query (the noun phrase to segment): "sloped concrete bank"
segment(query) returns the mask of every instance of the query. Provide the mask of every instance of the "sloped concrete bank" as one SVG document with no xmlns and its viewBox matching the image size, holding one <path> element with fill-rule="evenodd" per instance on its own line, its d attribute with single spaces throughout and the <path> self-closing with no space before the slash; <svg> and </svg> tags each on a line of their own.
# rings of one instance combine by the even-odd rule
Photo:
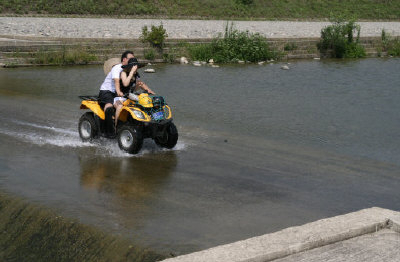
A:
<svg viewBox="0 0 400 262">
<path fill-rule="evenodd" d="M 320 56 L 315 44 L 319 41 L 321 29 L 332 23 L 321 21 L 235 21 L 209 20 L 142 19 L 79 18 L 24 17 L 23 17 L 0 17 L 0 65 L 31 65 L 32 52 L 48 53 L 72 50 L 73 56 L 77 57 L 76 50 L 80 51 L 82 57 L 77 63 L 94 63 L 101 64 L 109 57 L 113 57 L 120 54 L 125 48 L 133 49 L 137 52 L 137 56 L 142 59 L 147 58 L 159 62 L 175 60 L 177 56 L 184 55 L 184 49 L 181 45 L 205 42 L 209 42 L 213 38 L 224 32 L 227 25 L 232 23 L 235 28 L 241 31 L 248 31 L 254 33 L 259 33 L 267 37 L 271 45 L 284 53 L 283 59 L 294 59 L 315 58 Z M 384 55 L 378 41 L 383 29 L 392 36 L 400 36 L 400 22 L 360 22 L 362 43 L 365 48 L 368 57 Z M 162 24 L 168 34 L 167 46 L 164 50 L 163 54 L 149 50 L 150 48 L 139 41 L 143 26 L 161 25 Z"/>
<path fill-rule="evenodd" d="M 7 194 L 0 192 L 0 261 L 149 261 L 158 261 L 166 257 L 150 250 L 136 246 L 130 241 L 107 234 L 95 228 L 81 224 L 75 221 L 61 217 L 49 210 L 30 204 L 25 201 Z"/>
<path fill-rule="evenodd" d="M 166 262 L 217 262 L 240 262 L 260 262 L 271 261 L 309 250 L 314 250 L 329 245 L 347 240 L 357 241 L 358 237 L 369 235 L 374 238 L 376 232 L 387 230 L 395 234 L 395 241 L 389 242 L 393 246 L 390 256 L 393 261 L 400 261 L 400 212 L 375 207 L 356 212 L 321 220 L 300 226 L 288 228 L 278 232 L 264 235 L 233 243 L 212 248 L 198 252 L 164 260 Z M 351 253 L 346 257 L 341 257 L 342 261 L 361 261 L 357 259 L 352 260 L 353 254 Z M 374 260 L 369 260 L 368 250 L 369 246 L 365 246 L 366 252 L 362 261 L 365 262 Z M 309 261 L 307 254 L 304 254 L 301 261 Z M 371 240 L 370 242 L 361 245 L 371 245 Z M 378 237 L 375 241 L 381 241 Z M 339 249 L 338 253 L 343 252 Z M 298 261 L 295 259 L 289 261 Z"/>
</svg>

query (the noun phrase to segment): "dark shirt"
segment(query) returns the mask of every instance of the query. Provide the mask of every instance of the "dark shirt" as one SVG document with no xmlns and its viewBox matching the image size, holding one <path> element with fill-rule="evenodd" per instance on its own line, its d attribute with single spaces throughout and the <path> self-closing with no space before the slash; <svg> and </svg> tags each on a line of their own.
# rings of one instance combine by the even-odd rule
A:
<svg viewBox="0 0 400 262">
<path fill-rule="evenodd" d="M 123 92 L 125 94 L 129 93 L 129 91 L 134 91 L 134 88 L 135 90 L 137 80 L 140 80 L 140 76 L 138 72 L 136 72 L 134 76 L 131 80 L 128 86 L 124 86 L 122 82 L 122 79 L 120 79 L 120 86 L 121 92 Z"/>
</svg>

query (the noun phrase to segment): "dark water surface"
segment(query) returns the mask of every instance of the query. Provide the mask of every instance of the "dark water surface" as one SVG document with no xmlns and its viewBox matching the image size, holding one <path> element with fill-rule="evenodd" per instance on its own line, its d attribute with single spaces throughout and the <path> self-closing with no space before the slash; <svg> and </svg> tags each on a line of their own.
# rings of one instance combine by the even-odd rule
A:
<svg viewBox="0 0 400 262">
<path fill-rule="evenodd" d="M 157 73 L 143 75 L 146 82 L 171 105 L 180 136 L 177 147 L 173 150 L 161 150 L 150 140 L 145 142 L 142 152 L 134 157 L 121 152 L 116 142 L 102 139 L 93 144 L 80 142 L 77 130 L 78 120 L 83 111 L 79 110 L 80 101 L 77 95 L 96 94 L 104 77 L 101 66 L 2 69 L 0 75 L 0 189 L 52 208 L 64 215 L 115 234 L 134 239 L 141 244 L 160 251 L 169 251 L 179 254 L 198 250 L 275 231 L 290 226 L 299 225 L 319 219 L 374 206 L 400 210 L 400 59 L 368 59 L 355 61 L 301 61 L 290 64 L 291 70 L 281 70 L 279 64 L 271 65 L 224 66 L 219 68 L 172 65 L 156 67 Z"/>
</svg>

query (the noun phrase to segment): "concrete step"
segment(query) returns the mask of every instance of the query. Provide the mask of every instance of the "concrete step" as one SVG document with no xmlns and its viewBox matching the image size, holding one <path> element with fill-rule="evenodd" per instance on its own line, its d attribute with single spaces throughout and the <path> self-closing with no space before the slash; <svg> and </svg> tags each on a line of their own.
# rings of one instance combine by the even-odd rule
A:
<svg viewBox="0 0 400 262">
<path fill-rule="evenodd" d="M 309 59 L 316 58 L 320 57 L 320 55 L 315 53 L 313 54 L 287 54 L 285 57 L 288 59 Z"/>
</svg>

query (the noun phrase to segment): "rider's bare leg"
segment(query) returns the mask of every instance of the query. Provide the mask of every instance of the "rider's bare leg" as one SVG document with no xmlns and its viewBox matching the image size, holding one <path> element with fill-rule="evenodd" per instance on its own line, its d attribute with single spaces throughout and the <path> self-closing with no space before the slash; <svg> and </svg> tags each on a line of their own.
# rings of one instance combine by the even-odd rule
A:
<svg viewBox="0 0 400 262">
<path fill-rule="evenodd" d="M 106 105 L 105 103 L 104 110 L 105 112 L 106 110 L 106 109 L 113 106 L 111 103 L 107 103 Z"/>
<path fill-rule="evenodd" d="M 121 101 L 116 101 L 114 105 L 115 109 L 116 109 L 115 116 L 115 128 L 116 128 L 118 121 L 119 116 L 122 109 L 123 105 Z"/>
</svg>

